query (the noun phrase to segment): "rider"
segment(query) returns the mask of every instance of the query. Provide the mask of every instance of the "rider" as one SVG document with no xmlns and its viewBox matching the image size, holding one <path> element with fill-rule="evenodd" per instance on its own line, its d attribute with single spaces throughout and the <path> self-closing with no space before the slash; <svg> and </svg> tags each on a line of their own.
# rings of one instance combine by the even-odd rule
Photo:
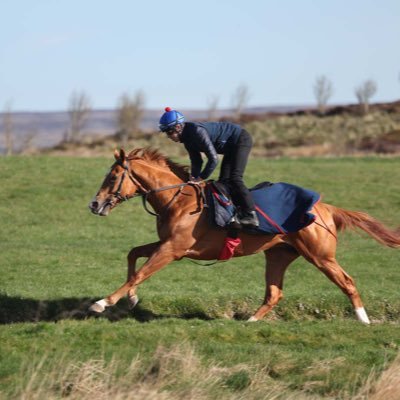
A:
<svg viewBox="0 0 400 400">
<path fill-rule="evenodd" d="M 252 145 L 252 139 L 248 132 L 238 125 L 226 122 L 185 122 L 185 118 L 180 112 L 167 107 L 160 119 L 159 126 L 160 131 L 165 132 L 169 138 L 175 142 L 183 143 L 190 156 L 191 164 L 191 175 L 190 182 L 197 183 L 208 178 L 216 168 L 218 161 L 218 154 L 224 154 L 219 177 L 219 181 L 231 188 L 234 203 L 240 207 L 239 221 L 242 225 L 257 227 L 259 223 L 254 202 L 250 193 L 243 181 L 243 175 Z M 208 160 L 203 170 L 201 168 L 203 162 L 201 152 L 205 153 Z"/>
</svg>

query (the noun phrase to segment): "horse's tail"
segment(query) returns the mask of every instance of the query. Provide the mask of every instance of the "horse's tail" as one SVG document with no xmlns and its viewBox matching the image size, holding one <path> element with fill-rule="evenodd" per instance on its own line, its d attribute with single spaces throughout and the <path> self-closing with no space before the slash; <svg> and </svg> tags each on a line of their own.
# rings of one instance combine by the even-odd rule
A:
<svg viewBox="0 0 400 400">
<path fill-rule="evenodd" d="M 400 234 L 399 229 L 393 230 L 387 227 L 381 222 L 377 220 L 368 214 L 363 212 L 345 210 L 331 205 L 327 205 L 333 217 L 333 219 L 338 231 L 346 229 L 354 229 L 358 228 L 364 231 L 378 242 L 386 246 L 394 248 L 400 248 Z"/>
</svg>

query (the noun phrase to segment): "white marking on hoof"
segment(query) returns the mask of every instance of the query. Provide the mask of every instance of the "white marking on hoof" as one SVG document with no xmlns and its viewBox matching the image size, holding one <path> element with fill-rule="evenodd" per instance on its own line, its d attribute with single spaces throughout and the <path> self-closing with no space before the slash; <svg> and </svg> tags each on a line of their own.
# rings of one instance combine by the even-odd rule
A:
<svg viewBox="0 0 400 400">
<path fill-rule="evenodd" d="M 97 313 L 101 313 L 105 311 L 105 309 L 108 305 L 105 299 L 103 299 L 98 301 L 93 304 L 92 305 L 89 309 L 89 310 Z"/>
<path fill-rule="evenodd" d="M 254 316 L 251 317 L 246 321 L 251 322 L 256 322 L 259 320 Z"/>
<path fill-rule="evenodd" d="M 370 324 L 370 321 L 364 308 L 365 307 L 358 307 L 360 308 L 355 308 L 355 312 L 358 319 L 360 321 L 365 324 Z"/>
<path fill-rule="evenodd" d="M 135 296 L 132 296 L 128 298 L 129 303 L 129 307 L 131 311 L 138 303 L 139 301 L 139 299 L 137 295 L 133 295 Z"/>
</svg>

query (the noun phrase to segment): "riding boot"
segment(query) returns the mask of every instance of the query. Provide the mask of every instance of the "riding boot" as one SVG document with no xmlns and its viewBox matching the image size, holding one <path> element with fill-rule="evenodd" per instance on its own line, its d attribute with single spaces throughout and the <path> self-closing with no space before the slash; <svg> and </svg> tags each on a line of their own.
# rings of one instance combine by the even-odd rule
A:
<svg viewBox="0 0 400 400">
<path fill-rule="evenodd" d="M 250 212 L 243 213 L 239 220 L 242 225 L 248 227 L 257 227 L 259 226 L 259 222 L 258 217 L 256 211 L 248 211 Z"/>
</svg>

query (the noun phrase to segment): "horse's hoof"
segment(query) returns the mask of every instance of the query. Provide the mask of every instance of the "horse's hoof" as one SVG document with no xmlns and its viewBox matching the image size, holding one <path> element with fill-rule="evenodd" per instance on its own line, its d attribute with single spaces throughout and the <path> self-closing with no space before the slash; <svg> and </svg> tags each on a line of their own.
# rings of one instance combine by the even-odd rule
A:
<svg viewBox="0 0 400 400">
<path fill-rule="evenodd" d="M 254 316 L 250 317 L 247 321 L 248 322 L 256 322 L 259 320 Z"/>
<path fill-rule="evenodd" d="M 138 304 L 139 300 L 138 296 L 136 295 L 133 296 L 128 298 L 129 305 L 129 309 L 131 310 Z"/>
<path fill-rule="evenodd" d="M 101 313 L 105 311 L 106 305 L 106 304 L 105 300 L 100 300 L 96 302 L 89 307 L 89 311 L 97 313 Z"/>
<path fill-rule="evenodd" d="M 365 307 L 358 307 L 360 308 L 356 308 L 355 311 L 357 317 L 359 321 L 363 323 L 363 324 L 370 325 L 370 321 L 366 312 L 364 308 Z"/>
</svg>

